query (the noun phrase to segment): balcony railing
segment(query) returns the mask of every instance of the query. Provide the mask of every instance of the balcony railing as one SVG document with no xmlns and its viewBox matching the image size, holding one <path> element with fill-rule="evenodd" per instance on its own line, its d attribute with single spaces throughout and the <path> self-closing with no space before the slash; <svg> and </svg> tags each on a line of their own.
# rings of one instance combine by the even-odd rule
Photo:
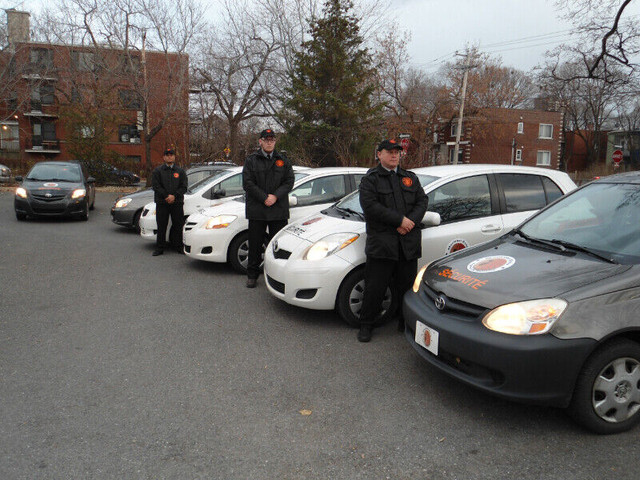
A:
<svg viewBox="0 0 640 480">
<path fill-rule="evenodd" d="M 26 140 L 26 145 L 25 152 L 60 153 L 60 139 L 45 139 L 40 135 L 34 135 Z"/>
</svg>

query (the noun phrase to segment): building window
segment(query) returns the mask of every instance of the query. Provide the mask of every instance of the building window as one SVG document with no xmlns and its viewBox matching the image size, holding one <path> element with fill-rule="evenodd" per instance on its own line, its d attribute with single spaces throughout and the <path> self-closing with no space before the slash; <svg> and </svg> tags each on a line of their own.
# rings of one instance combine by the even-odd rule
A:
<svg viewBox="0 0 640 480">
<path fill-rule="evenodd" d="M 142 162 L 142 158 L 140 155 L 136 156 L 132 156 L 128 155 L 129 156 L 125 156 L 125 161 L 128 163 L 132 163 L 139 164 Z"/>
<path fill-rule="evenodd" d="M 553 137 L 553 125 L 551 124 L 540 124 L 539 127 L 539 138 L 542 139 L 552 139 Z"/>
<path fill-rule="evenodd" d="M 515 160 L 518 162 L 522 162 L 522 151 L 521 149 L 517 149 L 515 155 Z"/>
<path fill-rule="evenodd" d="M 517 133 L 520 134 L 524 133 L 524 123 L 522 122 L 518 122 L 517 127 Z"/>
<path fill-rule="evenodd" d="M 455 150 L 456 149 L 452 148 L 449 151 L 449 163 L 453 165 L 454 154 Z M 463 163 L 463 150 L 461 147 L 458 152 L 458 162 L 456 163 Z"/>
<path fill-rule="evenodd" d="M 118 138 L 120 142 L 127 143 L 141 143 L 140 134 L 137 125 L 120 125 L 118 132 Z"/>
<path fill-rule="evenodd" d="M 537 154 L 537 165 L 540 166 L 550 166 L 551 164 L 551 152 L 549 151 L 538 151 Z"/>
<path fill-rule="evenodd" d="M 94 52 L 76 51 L 71 51 L 71 57 L 73 65 L 77 70 L 86 71 L 93 71 L 95 68 Z"/>
<path fill-rule="evenodd" d="M 140 66 L 141 64 L 140 57 L 122 54 L 119 59 L 121 71 L 124 73 L 132 73 L 136 74 L 140 72 Z"/>
<path fill-rule="evenodd" d="M 40 69 L 52 69 L 54 65 L 53 64 L 53 50 L 45 48 L 32 48 L 30 51 L 30 63 Z"/>
<path fill-rule="evenodd" d="M 12 152 L 16 152 L 20 151 L 19 140 L 19 129 L 18 124 L 10 123 L 2 123 L 0 129 L 0 148 L 4 151 Z"/>
<path fill-rule="evenodd" d="M 142 107 L 142 99 L 140 95 L 136 91 L 132 90 L 120 90 L 119 92 L 120 100 L 122 107 L 127 109 L 131 109 L 140 110 Z"/>
<path fill-rule="evenodd" d="M 89 125 L 85 125 L 80 127 L 80 136 L 83 138 L 94 138 L 95 136 L 95 128 Z"/>
<path fill-rule="evenodd" d="M 459 122 L 455 121 L 451 123 L 451 136 L 453 137 L 457 135 L 457 129 L 458 123 Z M 463 123 L 461 130 L 461 137 L 464 130 L 464 125 Z"/>
</svg>

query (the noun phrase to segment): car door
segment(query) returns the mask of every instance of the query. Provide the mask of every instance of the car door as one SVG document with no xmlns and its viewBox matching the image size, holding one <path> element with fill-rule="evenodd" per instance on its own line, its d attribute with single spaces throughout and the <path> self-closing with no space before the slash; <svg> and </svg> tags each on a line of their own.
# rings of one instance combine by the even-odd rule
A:
<svg viewBox="0 0 640 480">
<path fill-rule="evenodd" d="M 506 231 L 514 228 L 549 203 L 563 195 L 562 189 L 549 178 L 541 175 L 521 173 L 497 173 L 496 178 L 501 191 L 501 209 L 503 213 L 503 223 Z"/>
<path fill-rule="evenodd" d="M 346 183 L 348 179 L 346 174 L 336 174 L 311 179 L 295 187 L 290 193 L 290 195 L 297 198 L 297 205 L 290 208 L 290 223 L 328 207 L 346 195 L 347 191 Z"/>
<path fill-rule="evenodd" d="M 475 175 L 449 181 L 426 192 L 429 200 L 428 210 L 439 213 L 441 217 L 441 225 L 423 228 L 422 233 L 422 258 L 420 264 L 423 265 L 435 259 L 473 245 L 490 240 L 504 233 L 503 221 L 499 209 L 499 203 L 495 189 L 495 180 L 489 175 Z"/>
</svg>

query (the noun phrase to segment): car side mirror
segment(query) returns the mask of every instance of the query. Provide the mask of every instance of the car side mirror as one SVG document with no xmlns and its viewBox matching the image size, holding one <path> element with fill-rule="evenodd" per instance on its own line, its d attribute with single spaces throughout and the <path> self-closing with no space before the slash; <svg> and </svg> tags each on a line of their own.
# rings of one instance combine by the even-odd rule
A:
<svg viewBox="0 0 640 480">
<path fill-rule="evenodd" d="M 288 198 L 290 207 L 294 207 L 298 205 L 298 197 L 293 195 L 289 195 Z"/>
<path fill-rule="evenodd" d="M 21 182 L 23 181 L 23 177 L 21 176 L 15 176 L 14 178 L 16 182 Z"/>
<path fill-rule="evenodd" d="M 441 218 L 439 213 L 435 212 L 427 211 L 424 216 L 421 222 L 421 226 L 424 227 L 436 226 L 440 225 L 441 221 Z"/>
<path fill-rule="evenodd" d="M 213 199 L 216 199 L 221 198 L 226 196 L 226 191 L 225 189 L 221 189 L 214 192 L 213 193 Z"/>
</svg>

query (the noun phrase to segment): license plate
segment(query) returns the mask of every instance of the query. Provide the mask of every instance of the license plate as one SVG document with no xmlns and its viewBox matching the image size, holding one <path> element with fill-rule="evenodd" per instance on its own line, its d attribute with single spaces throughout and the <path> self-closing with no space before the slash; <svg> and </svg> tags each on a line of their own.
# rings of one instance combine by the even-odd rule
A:
<svg viewBox="0 0 640 480">
<path fill-rule="evenodd" d="M 420 345 L 435 355 L 438 355 L 438 344 L 439 336 L 439 332 L 418 321 L 416 322 L 415 339 L 416 343 Z"/>
</svg>

